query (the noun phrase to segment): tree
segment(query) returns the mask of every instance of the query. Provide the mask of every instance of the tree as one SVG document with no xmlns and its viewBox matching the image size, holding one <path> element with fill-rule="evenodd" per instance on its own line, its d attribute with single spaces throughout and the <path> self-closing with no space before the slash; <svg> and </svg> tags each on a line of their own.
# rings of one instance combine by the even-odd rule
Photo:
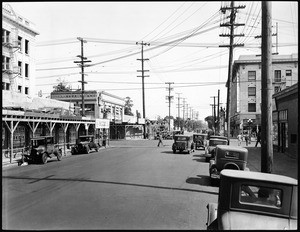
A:
<svg viewBox="0 0 300 232">
<path fill-rule="evenodd" d="M 53 92 L 67 91 L 71 91 L 71 90 L 70 86 L 67 86 L 67 83 L 63 80 L 61 78 L 57 79 L 58 83 L 58 84 L 57 86 L 53 86 L 54 90 Z"/>
<path fill-rule="evenodd" d="M 208 128 L 213 129 L 213 127 L 214 117 L 212 116 L 207 116 L 205 119 L 205 120 L 208 124 Z"/>
<path fill-rule="evenodd" d="M 126 97 L 125 100 L 125 107 L 124 114 L 127 115 L 133 116 L 134 114 L 132 112 L 132 108 L 133 106 L 132 101 L 130 97 Z"/>
</svg>

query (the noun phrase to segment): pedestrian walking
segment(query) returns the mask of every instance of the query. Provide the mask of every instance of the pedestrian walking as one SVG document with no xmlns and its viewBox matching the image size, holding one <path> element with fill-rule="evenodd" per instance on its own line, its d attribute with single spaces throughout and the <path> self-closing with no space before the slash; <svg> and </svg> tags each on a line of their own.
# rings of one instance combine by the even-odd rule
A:
<svg viewBox="0 0 300 232">
<path fill-rule="evenodd" d="M 246 146 L 248 146 L 249 142 L 249 138 L 247 134 L 246 133 L 245 138 Z"/>
<path fill-rule="evenodd" d="M 163 140 L 162 135 L 163 134 L 159 133 L 159 138 L 158 136 L 159 141 L 157 146 L 159 147 L 161 143 L 163 145 L 161 146 L 165 146 L 163 144 Z"/>
<path fill-rule="evenodd" d="M 238 142 L 238 146 L 241 146 L 242 138 L 243 138 L 241 133 L 237 136 Z"/>
<path fill-rule="evenodd" d="M 256 148 L 258 144 L 259 142 L 261 146 L 261 133 L 262 132 L 258 131 L 257 136 L 257 140 L 255 146 Z"/>
</svg>

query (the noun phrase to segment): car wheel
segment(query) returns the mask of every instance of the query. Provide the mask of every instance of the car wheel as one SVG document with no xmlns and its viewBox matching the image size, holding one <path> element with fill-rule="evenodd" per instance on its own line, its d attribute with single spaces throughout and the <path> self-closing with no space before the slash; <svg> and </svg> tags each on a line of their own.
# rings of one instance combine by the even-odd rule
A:
<svg viewBox="0 0 300 232">
<path fill-rule="evenodd" d="M 71 154 L 74 155 L 75 153 L 75 148 L 73 146 L 71 149 Z"/>
<path fill-rule="evenodd" d="M 61 161 L 62 157 L 62 151 L 60 148 L 57 153 L 57 160 L 60 161 Z"/>
<path fill-rule="evenodd" d="M 210 161 L 210 158 L 209 157 L 205 157 L 205 161 L 208 162 Z"/>
<path fill-rule="evenodd" d="M 173 153 L 176 153 L 176 151 L 177 150 L 173 149 Z"/>
<path fill-rule="evenodd" d="M 46 164 L 47 163 L 47 159 L 48 157 L 46 153 L 43 153 L 41 157 L 41 160 L 43 164 Z"/>
</svg>

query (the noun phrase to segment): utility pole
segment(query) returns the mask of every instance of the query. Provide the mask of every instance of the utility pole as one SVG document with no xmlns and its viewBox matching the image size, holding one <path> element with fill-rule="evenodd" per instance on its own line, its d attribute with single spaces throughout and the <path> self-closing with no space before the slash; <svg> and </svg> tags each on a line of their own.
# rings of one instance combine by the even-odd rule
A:
<svg viewBox="0 0 300 232">
<path fill-rule="evenodd" d="M 216 132 L 216 110 L 215 106 L 216 108 L 215 98 L 218 96 L 213 96 L 210 98 L 214 98 L 213 111 L 213 120 L 214 132 Z"/>
<path fill-rule="evenodd" d="M 278 51 L 278 24 L 276 21 L 276 33 L 272 33 L 272 36 L 276 36 L 276 52 L 271 54 L 274 55 L 278 55 L 279 54 Z M 262 38 L 262 36 L 260 35 L 258 35 L 253 38 L 258 39 Z M 256 56 L 261 56 L 261 54 L 257 54 Z"/>
<path fill-rule="evenodd" d="M 91 62 L 91 60 L 87 60 L 87 59 L 85 56 L 84 58 L 83 43 L 86 43 L 87 41 L 82 39 L 81 37 L 77 37 L 77 38 L 81 43 L 81 55 L 76 56 L 82 59 L 80 60 L 82 61 L 74 61 L 74 63 L 77 63 L 81 68 L 81 70 L 82 80 L 77 82 L 81 82 L 82 86 L 82 116 L 85 116 L 85 111 L 84 94 L 84 84 L 86 84 L 88 83 L 84 81 L 84 76 L 87 74 L 84 74 L 84 67 L 88 67 L 88 66 L 83 64 L 86 64 L 84 63 Z"/>
<path fill-rule="evenodd" d="M 234 1 L 231 1 L 231 5 L 232 6 L 228 7 L 221 8 L 221 10 L 224 14 L 227 10 L 231 10 L 230 21 L 229 23 L 225 23 L 220 25 L 222 27 L 229 27 L 230 29 L 230 34 L 222 34 L 219 36 L 226 36 L 230 37 L 230 45 L 219 45 L 219 47 L 229 47 L 229 56 L 228 75 L 228 79 L 226 84 L 227 90 L 227 109 L 226 113 L 227 125 L 227 134 L 228 138 L 230 136 L 230 132 L 231 104 L 231 93 L 232 73 L 232 68 L 233 52 L 233 48 L 239 46 L 244 46 L 244 44 L 234 44 L 234 37 L 243 36 L 245 35 L 243 34 L 238 34 L 234 35 L 234 27 L 239 26 L 243 26 L 246 24 L 236 24 L 235 21 L 237 9 L 241 8 L 245 8 L 245 6 L 239 6 L 235 7 L 234 5 Z"/>
<path fill-rule="evenodd" d="M 150 46 L 150 43 L 144 43 L 143 41 L 140 43 L 136 42 L 137 45 L 142 45 L 141 55 L 141 59 L 136 59 L 139 60 L 142 62 L 142 70 L 137 70 L 138 72 L 142 72 L 142 75 L 137 77 L 142 77 L 142 94 L 143 110 L 143 118 L 145 119 L 146 116 L 145 111 L 145 99 L 144 82 L 144 77 L 149 77 L 149 75 L 144 76 L 144 72 L 148 72 L 150 70 L 144 70 L 144 61 L 146 60 L 150 60 L 148 59 L 144 59 L 143 56 L 143 49 L 144 45 L 146 45 Z M 144 140 L 146 137 L 146 133 L 145 128 L 146 130 L 145 123 L 144 126 Z"/>
<path fill-rule="evenodd" d="M 169 85 L 169 87 L 167 87 L 168 93 L 169 93 L 167 97 L 166 95 L 166 99 L 168 100 L 169 108 L 169 121 L 168 119 L 169 123 L 169 133 L 170 131 L 170 113 L 171 105 L 171 101 L 173 98 L 174 97 L 170 95 L 172 90 L 174 89 L 171 87 L 171 84 L 174 84 L 174 82 L 166 82 L 165 84 Z"/>
<path fill-rule="evenodd" d="M 178 112 L 178 126 L 180 129 L 180 105 L 181 107 L 180 102 L 180 98 L 181 100 L 180 95 L 181 94 L 183 93 L 175 93 L 179 96 L 177 97 L 178 101 L 178 106 L 177 104 Z"/>
<path fill-rule="evenodd" d="M 183 98 L 183 127 L 181 128 L 184 128 L 185 121 L 184 123 L 185 115 L 185 106 L 186 100 L 185 102 L 186 98 Z"/>
<path fill-rule="evenodd" d="M 220 91 L 218 88 L 218 96 L 217 111 L 217 133 L 219 134 L 220 130 L 219 121 L 220 121 L 219 118 L 220 120 L 219 114 L 220 108 L 219 110 L 220 104 Z"/>
<path fill-rule="evenodd" d="M 271 1 L 262 1 L 262 55 L 261 59 L 262 67 L 261 84 L 262 82 L 261 93 L 262 100 L 261 111 L 261 172 L 272 173 L 273 159 L 272 129 L 272 34 Z"/>
</svg>

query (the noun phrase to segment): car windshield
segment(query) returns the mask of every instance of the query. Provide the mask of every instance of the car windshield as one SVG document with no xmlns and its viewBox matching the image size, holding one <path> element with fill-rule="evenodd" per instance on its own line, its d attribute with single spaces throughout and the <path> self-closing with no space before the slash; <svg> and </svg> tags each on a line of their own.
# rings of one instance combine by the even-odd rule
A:
<svg viewBox="0 0 300 232">
<path fill-rule="evenodd" d="M 80 137 L 80 141 L 90 141 L 92 137 L 86 136 L 82 136 L 84 137 Z"/>
<path fill-rule="evenodd" d="M 177 139 L 175 140 L 180 141 L 188 141 L 189 138 L 187 137 L 177 137 Z"/>
<path fill-rule="evenodd" d="M 209 146 L 225 145 L 227 145 L 228 141 L 227 143 L 227 140 L 209 140 Z"/>
<path fill-rule="evenodd" d="M 282 190 L 273 188 L 263 187 L 251 185 L 241 185 L 240 196 L 240 202 L 242 203 L 259 205 L 271 207 L 281 207 L 282 203 Z"/>
<path fill-rule="evenodd" d="M 45 145 L 45 140 L 43 139 L 35 139 L 31 141 L 32 145 L 32 147 L 34 147 L 35 148 L 40 146 L 41 145 Z"/>
</svg>

